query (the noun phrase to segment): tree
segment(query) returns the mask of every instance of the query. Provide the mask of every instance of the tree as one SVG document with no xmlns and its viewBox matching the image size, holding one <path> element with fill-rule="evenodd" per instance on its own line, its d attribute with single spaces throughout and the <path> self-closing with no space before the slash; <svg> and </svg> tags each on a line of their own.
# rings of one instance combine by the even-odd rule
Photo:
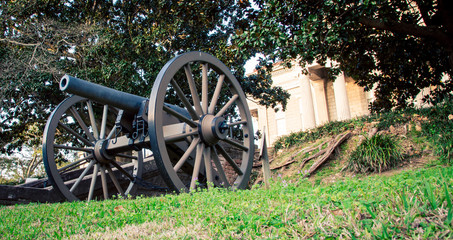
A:
<svg viewBox="0 0 453 240">
<path fill-rule="evenodd" d="M 0 169 L 1 175 L 0 180 L 0 184 L 7 184 L 24 182 L 27 178 L 32 177 L 40 177 L 44 175 L 44 167 L 42 163 L 42 155 L 41 148 L 35 146 L 35 149 L 29 149 L 26 151 L 17 152 L 9 156 L 4 155 L 0 156 Z"/>
<path fill-rule="evenodd" d="M 440 100 L 450 94 L 453 89 L 453 2 L 446 0 L 366 0 L 362 1 L 342 0 L 329 0 L 325 1 L 315 0 L 288 1 L 272 0 L 256 0 L 257 8 L 248 8 L 248 18 L 253 21 L 250 28 L 239 29 L 235 42 L 239 48 L 249 48 L 258 53 L 263 53 L 266 57 L 261 64 L 270 67 L 274 61 L 283 61 L 289 65 L 291 59 L 298 59 L 302 66 L 315 62 L 323 65 L 329 61 L 333 63 L 333 67 L 328 69 L 332 77 L 341 70 L 354 79 L 368 91 L 374 87 L 377 100 L 371 105 L 371 109 L 376 111 L 389 109 L 395 106 L 406 106 L 409 100 L 413 98 L 425 87 L 435 87 L 436 89 L 428 100 Z"/>
<path fill-rule="evenodd" d="M 24 145 L 33 146 L 40 144 L 44 124 L 51 110 L 65 97 L 58 89 L 58 80 L 66 73 L 123 91 L 143 96 L 149 96 L 154 79 L 165 63 L 177 54 L 193 50 L 200 50 L 213 54 L 230 67 L 243 85 L 247 93 L 270 106 L 275 106 L 279 103 L 285 105 L 288 95 L 280 88 L 272 87 L 267 78 L 263 84 L 259 84 L 260 79 L 245 77 L 243 66 L 252 54 L 247 51 L 235 52 L 230 41 L 237 23 L 244 20 L 245 15 L 240 9 L 251 5 L 247 2 L 228 0 L 173 1 L 169 0 L 147 1 L 134 0 L 129 1 L 33 0 L 26 0 L 0 1 L 1 36 L 0 41 L 0 80 L 2 101 L 0 103 L 0 151 L 10 153 Z M 253 88 L 258 84 L 261 88 Z M 31 125 L 34 131 L 29 131 Z"/>
</svg>

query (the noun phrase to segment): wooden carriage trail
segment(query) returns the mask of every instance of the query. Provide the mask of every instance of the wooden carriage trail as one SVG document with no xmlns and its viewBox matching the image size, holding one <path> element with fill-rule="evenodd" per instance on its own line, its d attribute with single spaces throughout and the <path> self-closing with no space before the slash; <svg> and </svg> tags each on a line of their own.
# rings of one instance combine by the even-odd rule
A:
<svg viewBox="0 0 453 240">
<path fill-rule="evenodd" d="M 61 202 L 67 200 L 59 192 L 55 190 L 47 178 L 43 178 L 35 181 L 18 185 L 0 185 L 0 204 L 5 205 L 24 204 L 33 202 L 48 203 Z M 149 184 L 138 183 L 135 190 L 136 195 L 155 196 L 160 195 L 170 190 L 165 184 L 160 176 L 159 170 L 157 168 L 152 158 L 145 159 L 143 168 L 145 172 L 142 176 L 144 182 Z M 117 169 L 113 169 L 113 173 L 117 176 L 121 185 L 125 186 L 130 183 L 125 176 L 121 176 L 121 174 Z M 82 170 L 71 171 L 66 177 L 69 179 L 73 179 L 74 177 L 79 176 Z M 98 195 L 102 190 L 102 184 L 96 184 L 94 192 Z M 92 177 L 88 176 L 85 180 L 85 191 L 88 191 L 89 182 Z M 102 181 L 98 175 L 99 183 Z"/>
</svg>

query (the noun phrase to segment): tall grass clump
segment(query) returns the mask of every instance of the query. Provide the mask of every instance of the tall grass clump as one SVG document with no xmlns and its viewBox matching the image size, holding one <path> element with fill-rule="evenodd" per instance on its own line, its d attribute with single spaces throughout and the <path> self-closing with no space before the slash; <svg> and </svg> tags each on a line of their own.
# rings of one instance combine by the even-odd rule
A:
<svg viewBox="0 0 453 240">
<path fill-rule="evenodd" d="M 348 161 L 347 169 L 354 172 L 358 173 L 362 173 L 379 172 L 385 171 L 394 167 L 403 160 L 403 156 L 401 153 L 401 148 L 397 140 L 393 137 L 389 135 L 383 135 L 380 134 L 372 136 L 371 138 L 365 138 L 359 146 L 352 152 L 350 157 Z"/>
</svg>

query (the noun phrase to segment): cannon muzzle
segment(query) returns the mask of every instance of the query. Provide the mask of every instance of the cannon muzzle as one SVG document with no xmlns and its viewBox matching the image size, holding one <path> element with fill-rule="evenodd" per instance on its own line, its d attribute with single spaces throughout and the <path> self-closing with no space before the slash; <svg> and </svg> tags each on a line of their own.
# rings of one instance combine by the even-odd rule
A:
<svg viewBox="0 0 453 240">
<path fill-rule="evenodd" d="M 142 97 L 128 93 L 123 92 L 103 86 L 80 79 L 68 75 L 64 75 L 60 82 L 60 90 L 68 93 L 73 94 L 93 100 L 97 102 L 115 107 L 121 109 L 125 110 L 127 112 L 137 113 L 141 106 L 142 102 L 147 100 L 147 98 Z"/>
</svg>

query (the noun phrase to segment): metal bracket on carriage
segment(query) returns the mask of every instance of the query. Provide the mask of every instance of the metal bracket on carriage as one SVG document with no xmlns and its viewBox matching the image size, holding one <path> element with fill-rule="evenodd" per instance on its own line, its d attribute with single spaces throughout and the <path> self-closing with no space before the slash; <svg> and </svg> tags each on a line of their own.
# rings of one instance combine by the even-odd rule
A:
<svg viewBox="0 0 453 240">
<path fill-rule="evenodd" d="M 118 136 L 119 136 L 123 129 L 123 128 L 121 123 L 124 112 L 124 110 L 119 110 L 117 117 L 115 121 L 114 132 L 114 140 L 113 138 L 112 143 L 116 144 Z"/>
<path fill-rule="evenodd" d="M 150 100 L 144 100 L 141 104 L 140 108 L 138 112 L 134 117 L 132 124 L 133 131 L 129 140 L 129 141 L 128 145 L 137 151 L 150 146 L 144 146 L 146 137 L 148 136 L 148 126 L 147 124 L 148 120 L 147 116 L 147 112 L 149 101 Z M 136 143 L 137 138 L 138 139 L 138 143 Z"/>
</svg>

